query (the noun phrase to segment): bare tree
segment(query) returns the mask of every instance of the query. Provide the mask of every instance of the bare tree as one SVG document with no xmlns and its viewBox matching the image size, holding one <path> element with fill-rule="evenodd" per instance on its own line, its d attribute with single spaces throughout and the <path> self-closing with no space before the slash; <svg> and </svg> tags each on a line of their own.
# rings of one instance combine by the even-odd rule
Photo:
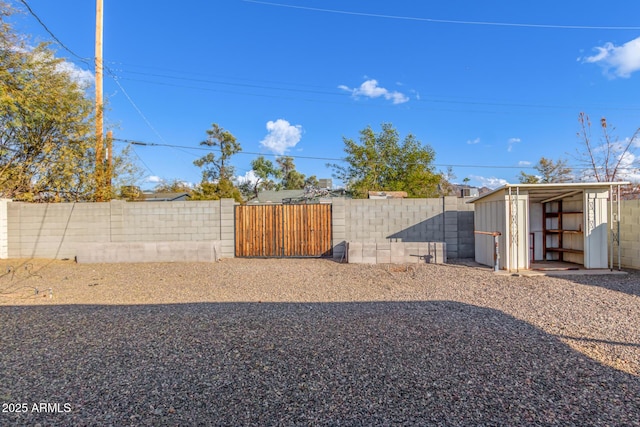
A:
<svg viewBox="0 0 640 427">
<path fill-rule="evenodd" d="M 637 172 L 640 167 L 640 159 L 635 159 L 634 150 L 640 139 L 640 127 L 636 130 L 630 138 L 620 141 L 615 134 L 615 127 L 610 126 L 604 116 L 599 120 L 602 133 L 599 143 L 593 141 L 591 133 L 591 122 L 589 116 L 582 111 L 579 115 L 580 131 L 576 133 L 584 148 L 577 151 L 577 158 L 588 170 L 587 175 L 594 178 L 598 182 L 610 182 L 626 178 L 631 174 Z"/>
</svg>

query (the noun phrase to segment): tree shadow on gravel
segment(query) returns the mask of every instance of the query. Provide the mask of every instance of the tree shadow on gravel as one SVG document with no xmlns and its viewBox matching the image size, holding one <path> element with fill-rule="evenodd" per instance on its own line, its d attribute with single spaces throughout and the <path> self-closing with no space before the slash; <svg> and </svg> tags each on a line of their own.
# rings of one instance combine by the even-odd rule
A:
<svg viewBox="0 0 640 427">
<path fill-rule="evenodd" d="M 633 425 L 640 417 L 640 379 L 600 364 L 575 351 L 551 335 L 499 311 L 455 302 L 329 303 L 322 304 L 242 303 L 118 306 L 0 307 L 0 371 L 0 401 L 4 404 L 28 404 L 26 413 L 0 412 L 0 425 L 178 425 Z M 60 404 L 46 413 L 33 412 L 33 403 Z"/>
</svg>

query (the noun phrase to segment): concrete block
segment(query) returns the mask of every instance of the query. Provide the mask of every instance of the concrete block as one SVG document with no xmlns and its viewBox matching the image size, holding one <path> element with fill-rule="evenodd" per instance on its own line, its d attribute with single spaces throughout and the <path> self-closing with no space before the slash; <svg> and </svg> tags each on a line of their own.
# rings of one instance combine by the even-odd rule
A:
<svg viewBox="0 0 640 427">
<path fill-rule="evenodd" d="M 332 220 L 332 226 L 335 227 L 333 228 L 342 226 L 342 227 L 346 226 L 346 220 L 343 216 L 343 218 L 339 218 L 333 217 Z"/>
<path fill-rule="evenodd" d="M 363 256 L 375 256 L 375 252 L 377 249 L 377 245 L 375 242 L 369 241 L 367 242 L 363 242 L 362 244 L 363 252 Z"/>
<path fill-rule="evenodd" d="M 396 264 L 400 264 L 405 262 L 405 250 L 406 244 L 397 242 L 392 242 L 390 245 L 390 262 Z"/>
<path fill-rule="evenodd" d="M 362 263 L 363 249 L 363 244 L 359 242 L 347 242 L 348 258 L 348 263 Z"/>
<path fill-rule="evenodd" d="M 376 254 L 376 263 L 379 264 L 387 264 L 391 263 L 391 251 L 388 249 L 377 249 Z"/>
<path fill-rule="evenodd" d="M 377 257 L 374 256 L 370 257 L 364 257 L 363 255 L 361 264 L 376 264 L 377 262 Z"/>
<path fill-rule="evenodd" d="M 178 262 L 182 261 L 197 262 L 210 262 L 219 259 L 220 249 L 220 242 L 211 241 L 207 242 L 134 242 L 112 243 L 91 243 L 78 246 L 76 257 L 78 263 L 104 263 L 153 262 Z"/>
</svg>

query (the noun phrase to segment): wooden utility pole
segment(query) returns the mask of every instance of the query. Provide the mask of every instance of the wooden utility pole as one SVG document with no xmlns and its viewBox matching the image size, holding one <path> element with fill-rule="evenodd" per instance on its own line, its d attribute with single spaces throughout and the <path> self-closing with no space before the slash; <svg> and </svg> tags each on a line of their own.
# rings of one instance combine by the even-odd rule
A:
<svg viewBox="0 0 640 427">
<path fill-rule="evenodd" d="M 95 105 L 96 145 L 95 149 L 96 153 L 95 166 L 95 187 L 96 201 L 105 201 L 104 159 L 103 116 L 104 107 L 103 109 L 103 0 L 96 0 L 96 26 L 95 49 Z"/>
<path fill-rule="evenodd" d="M 104 181 L 105 185 L 105 196 L 110 198 L 112 187 L 113 165 L 113 133 L 110 129 L 106 135 L 106 162 L 105 177 Z"/>
</svg>

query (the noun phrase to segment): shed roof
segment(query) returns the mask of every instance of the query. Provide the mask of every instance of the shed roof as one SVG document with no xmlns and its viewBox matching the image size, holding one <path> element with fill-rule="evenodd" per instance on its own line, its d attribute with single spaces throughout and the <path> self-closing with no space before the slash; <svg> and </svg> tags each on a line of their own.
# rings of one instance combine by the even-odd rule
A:
<svg viewBox="0 0 640 427">
<path fill-rule="evenodd" d="M 468 203 L 474 203 L 499 192 L 506 191 L 510 189 L 525 190 L 529 196 L 529 200 L 533 202 L 541 202 L 549 199 L 560 198 L 564 196 L 568 197 L 581 192 L 586 189 L 607 189 L 613 186 L 626 185 L 631 184 L 628 182 L 592 182 L 588 183 L 558 183 L 536 184 L 507 184 L 492 191 L 481 195 L 469 201 Z"/>
</svg>

